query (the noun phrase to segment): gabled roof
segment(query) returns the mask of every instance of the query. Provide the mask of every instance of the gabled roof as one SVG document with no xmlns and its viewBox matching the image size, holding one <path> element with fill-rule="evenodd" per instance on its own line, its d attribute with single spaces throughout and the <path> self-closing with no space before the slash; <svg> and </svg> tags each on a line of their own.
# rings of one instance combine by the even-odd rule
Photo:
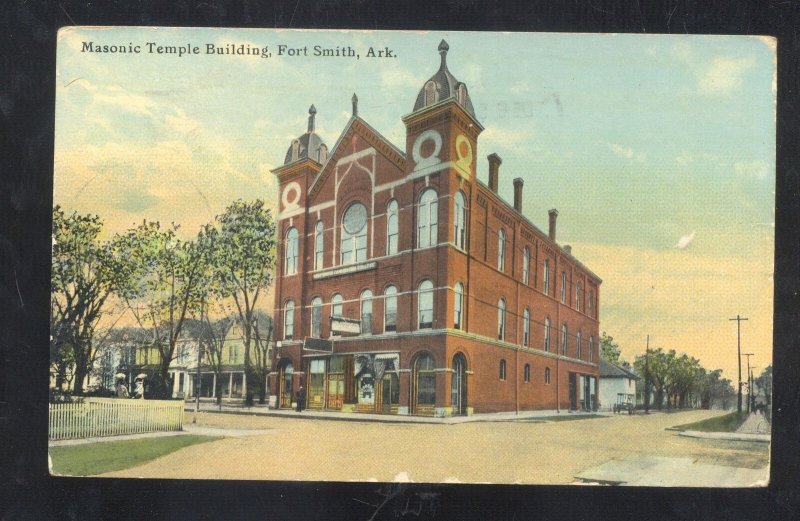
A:
<svg viewBox="0 0 800 521">
<path fill-rule="evenodd" d="M 326 162 L 323 166 L 321 171 L 308 190 L 309 197 L 313 198 L 320 189 L 329 175 L 340 156 L 339 150 L 343 143 L 344 139 L 351 130 L 360 132 L 367 141 L 379 152 L 386 156 L 401 169 L 405 167 L 406 154 L 360 117 L 354 114 L 348 121 L 332 149 L 330 151 Z M 375 146 L 380 144 L 384 146 Z"/>
<path fill-rule="evenodd" d="M 637 380 L 641 379 L 637 375 L 630 371 L 607 361 L 601 358 L 600 363 L 600 374 L 601 378 L 629 378 Z"/>
</svg>

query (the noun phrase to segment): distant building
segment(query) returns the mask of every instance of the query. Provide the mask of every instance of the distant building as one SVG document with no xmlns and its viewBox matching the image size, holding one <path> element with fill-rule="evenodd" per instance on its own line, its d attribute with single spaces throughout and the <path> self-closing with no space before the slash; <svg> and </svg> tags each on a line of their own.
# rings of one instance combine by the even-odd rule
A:
<svg viewBox="0 0 800 521">
<path fill-rule="evenodd" d="M 613 409 L 614 404 L 623 401 L 636 404 L 637 400 L 636 393 L 636 381 L 640 379 L 636 374 L 624 368 L 611 363 L 601 358 L 600 363 L 600 379 L 601 379 L 599 396 L 601 410 L 609 411 Z"/>
<path fill-rule="evenodd" d="M 569 246 L 556 243 L 557 210 L 550 210 L 548 233 L 542 232 L 522 214 L 523 179 L 515 179 L 513 206 L 498 196 L 501 157 L 490 154 L 488 185 L 477 179 L 478 137 L 484 128 L 477 118 L 466 85 L 451 75 L 446 62 L 448 44 L 442 40 L 440 68 L 419 90 L 412 112 L 403 118 L 407 138 L 401 149 L 391 143 L 359 116 L 357 96 L 352 97 L 352 116 L 330 151 L 316 131 L 316 107 L 310 107 L 307 131 L 290 143 L 282 165 L 274 170 L 279 186 L 278 238 L 274 320 L 277 341 L 270 386 L 276 406 L 290 408 L 300 386 L 305 386 L 308 408 L 332 410 L 443 416 L 499 411 L 595 408 L 598 383 L 600 278 L 573 256 Z M 547 197 L 547 173 L 527 178 L 536 184 L 530 197 Z"/>
</svg>

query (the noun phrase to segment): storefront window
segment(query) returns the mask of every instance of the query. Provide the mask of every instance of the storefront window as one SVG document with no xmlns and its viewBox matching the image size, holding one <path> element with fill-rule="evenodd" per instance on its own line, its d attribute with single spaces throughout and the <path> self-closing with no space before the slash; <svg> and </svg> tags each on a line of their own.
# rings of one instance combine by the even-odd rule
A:
<svg viewBox="0 0 800 521">
<path fill-rule="evenodd" d="M 315 359 L 310 361 L 309 367 L 308 400 L 308 407 L 322 407 L 324 398 L 325 364 L 325 359 Z"/>
</svg>

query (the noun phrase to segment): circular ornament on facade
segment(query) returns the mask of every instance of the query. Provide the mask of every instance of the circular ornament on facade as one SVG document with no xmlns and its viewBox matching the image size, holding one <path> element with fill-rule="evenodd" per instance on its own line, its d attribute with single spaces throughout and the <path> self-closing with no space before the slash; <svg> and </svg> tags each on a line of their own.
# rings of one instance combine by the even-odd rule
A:
<svg viewBox="0 0 800 521">
<path fill-rule="evenodd" d="M 353 203 L 346 211 L 343 220 L 343 225 L 346 232 L 351 235 L 355 235 L 363 229 L 367 222 L 367 211 L 365 206 L 360 203 Z"/>
<path fill-rule="evenodd" d="M 296 209 L 299 205 L 301 193 L 301 188 L 298 182 L 289 182 L 283 190 L 282 198 L 282 202 L 285 210 Z"/>
<path fill-rule="evenodd" d="M 473 151 L 472 146 L 468 138 L 464 134 L 459 134 L 456 139 L 456 154 L 457 158 L 456 165 L 462 169 L 468 176 L 471 175 L 471 165 L 473 157 Z"/>
<path fill-rule="evenodd" d="M 417 170 L 440 163 L 439 155 L 442 147 L 442 137 L 440 133 L 435 130 L 430 129 L 420 134 L 416 139 L 412 148 L 412 155 L 416 165 L 414 170 Z M 429 140 L 433 142 L 433 150 L 431 154 L 423 157 L 421 151 L 423 144 Z"/>
</svg>

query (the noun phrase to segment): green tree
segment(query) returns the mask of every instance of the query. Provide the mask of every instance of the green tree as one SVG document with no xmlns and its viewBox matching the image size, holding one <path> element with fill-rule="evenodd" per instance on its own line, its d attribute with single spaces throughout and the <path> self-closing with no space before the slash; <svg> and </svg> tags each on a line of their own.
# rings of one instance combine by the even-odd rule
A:
<svg viewBox="0 0 800 521">
<path fill-rule="evenodd" d="M 116 237 L 115 244 L 115 255 L 131 259 L 130 279 L 134 282 L 120 292 L 140 326 L 152 332 L 154 346 L 158 349 L 159 357 L 157 371 L 150 383 L 150 388 L 157 392 L 150 395 L 168 395 L 167 381 L 170 363 L 174 358 L 177 344 L 186 320 L 193 310 L 199 309 L 206 292 L 207 255 L 195 241 L 185 241 L 177 237 L 178 225 L 162 228 L 159 222 L 146 222 Z"/>
<path fill-rule="evenodd" d="M 275 259 L 275 224 L 270 210 L 265 208 L 263 200 L 248 202 L 238 200 L 227 207 L 224 213 L 216 217 L 214 223 L 206 226 L 200 235 L 199 241 L 204 251 L 208 252 L 214 276 L 213 289 L 220 298 L 232 300 L 243 334 L 245 373 L 249 387 L 255 383 L 263 400 L 266 392 L 265 381 L 254 370 L 252 349 L 255 330 L 256 310 L 260 297 L 273 283 Z M 252 398 L 252 393 L 248 391 L 247 396 L 248 403 Z"/>
<path fill-rule="evenodd" d="M 51 287 L 51 360 L 55 362 L 58 383 L 63 383 L 64 365 L 73 364 L 73 394 L 83 394 L 84 384 L 95 358 L 94 336 L 98 323 L 106 311 L 105 307 L 109 297 L 114 292 L 126 288 L 130 282 L 130 259 L 113 255 L 112 246 L 108 241 L 99 240 L 103 224 L 99 216 L 91 214 L 82 215 L 75 212 L 68 215 L 58 205 L 53 208 L 53 232 Z"/>
<path fill-rule="evenodd" d="M 603 360 L 616 365 L 620 365 L 621 351 L 618 343 L 609 335 L 605 331 L 601 334 L 599 349 L 600 347 L 600 355 Z"/>
</svg>

